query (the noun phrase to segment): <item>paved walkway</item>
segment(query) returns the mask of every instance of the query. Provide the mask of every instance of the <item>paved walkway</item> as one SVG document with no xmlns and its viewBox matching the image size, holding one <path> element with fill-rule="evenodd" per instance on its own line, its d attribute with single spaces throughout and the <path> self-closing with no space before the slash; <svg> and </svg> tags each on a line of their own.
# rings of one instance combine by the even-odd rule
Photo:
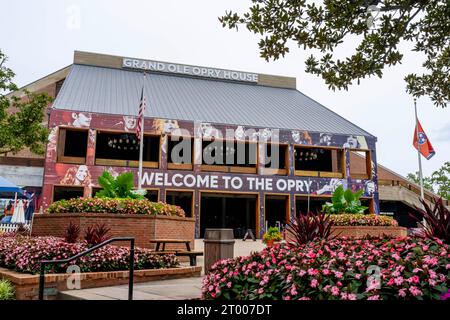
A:
<svg viewBox="0 0 450 320">
<path fill-rule="evenodd" d="M 155 281 L 143 283 L 135 284 L 133 294 L 135 300 L 170 300 L 199 299 L 201 296 L 201 283 L 202 277 L 194 277 L 190 278 Z M 128 285 L 117 286 L 77 290 L 62 292 L 60 298 L 65 299 L 98 300 L 124 300 L 128 299 Z M 236 240 L 234 256 L 239 256 L 248 255 L 252 252 L 262 250 L 265 246 L 260 240 L 254 241 L 248 241 Z M 203 251 L 203 240 L 199 239 L 195 241 L 195 250 Z M 203 266 L 204 260 L 202 256 L 197 259 L 197 264 Z M 202 275 L 205 273 L 202 270 Z"/>
<path fill-rule="evenodd" d="M 254 241 L 250 240 L 243 241 L 240 239 L 235 239 L 234 254 L 235 257 L 240 256 L 245 256 L 249 255 L 253 252 L 261 251 L 265 246 L 261 240 Z M 203 239 L 195 239 L 195 250 L 204 251 L 204 244 Z M 197 258 L 197 265 L 204 266 L 204 258 L 205 257 L 201 256 Z M 202 275 L 204 274 L 204 270 L 202 270 Z"/>
</svg>

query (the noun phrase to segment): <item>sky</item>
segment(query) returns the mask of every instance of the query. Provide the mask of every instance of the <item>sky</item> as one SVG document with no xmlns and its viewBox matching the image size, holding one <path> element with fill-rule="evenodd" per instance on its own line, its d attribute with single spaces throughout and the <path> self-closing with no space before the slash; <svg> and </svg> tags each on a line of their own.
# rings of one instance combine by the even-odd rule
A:
<svg viewBox="0 0 450 320">
<path fill-rule="evenodd" d="M 113 0 L 42 0 L 38 1 L 20 0 L 2 0 L 2 18 L 0 22 L 0 48 L 9 58 L 7 66 L 16 72 L 15 84 L 22 86 L 41 78 L 72 63 L 74 50 L 86 51 L 203 66 L 296 77 L 298 90 L 316 100 L 377 137 L 377 159 L 379 163 L 403 175 L 418 170 L 417 152 L 412 145 L 415 124 L 413 100 L 405 91 L 404 75 L 413 72 L 420 72 L 422 56 L 411 51 L 407 44 L 402 46 L 404 57 L 402 64 L 386 70 L 382 79 L 368 78 L 344 91 L 331 92 L 321 78 L 305 73 L 304 60 L 312 53 L 292 46 L 290 53 L 280 60 L 267 62 L 259 56 L 258 43 L 259 38 L 243 27 L 236 31 L 223 28 L 218 19 L 227 9 L 243 13 L 251 4 L 251 0 L 193 0 L 189 1 L 163 0 L 129 0 L 125 1 Z M 429 175 L 446 161 L 450 161 L 450 108 L 436 108 L 427 97 L 418 99 L 419 119 L 436 152 L 433 158 L 422 161 L 424 175 Z M 351 41 L 343 44 L 338 53 L 343 55 L 351 53 L 355 42 Z"/>
</svg>

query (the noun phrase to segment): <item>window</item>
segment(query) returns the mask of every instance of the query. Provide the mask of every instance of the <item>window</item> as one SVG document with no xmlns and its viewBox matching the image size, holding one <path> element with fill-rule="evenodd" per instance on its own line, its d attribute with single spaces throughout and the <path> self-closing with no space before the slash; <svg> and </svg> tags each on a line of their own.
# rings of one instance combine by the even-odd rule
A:
<svg viewBox="0 0 450 320">
<path fill-rule="evenodd" d="M 96 150 L 95 154 L 96 158 L 96 165 L 107 165 L 130 166 L 138 166 L 139 156 L 139 143 L 135 134 L 129 133 L 121 133 L 97 132 Z M 144 146 L 143 155 L 144 167 L 159 168 L 160 146 L 160 136 L 154 136 L 146 135 L 144 138 Z"/>
<path fill-rule="evenodd" d="M 193 215 L 192 209 L 193 199 L 193 192 L 187 192 L 171 191 L 167 191 L 166 194 L 166 203 L 174 205 L 176 205 L 182 208 L 185 212 L 186 217 L 192 217 Z"/>
<path fill-rule="evenodd" d="M 146 190 L 147 192 L 145 196 L 145 198 L 149 200 L 150 201 L 154 202 L 158 202 L 159 200 L 159 191 L 157 190 Z"/>
<path fill-rule="evenodd" d="M 310 176 L 333 177 L 342 178 L 344 170 L 344 153 L 342 149 L 323 148 L 305 147 L 295 147 L 294 154 L 296 175 Z"/>
<path fill-rule="evenodd" d="M 64 79 L 57 81 L 55 85 L 55 97 L 57 97 L 62 87 L 65 80 L 65 77 Z"/>
<path fill-rule="evenodd" d="M 174 137 L 173 140 L 171 136 L 168 137 L 168 169 L 175 169 L 192 170 L 193 157 L 194 151 L 194 139 L 186 137 Z"/>
<path fill-rule="evenodd" d="M 307 196 L 297 196 L 295 199 L 296 216 L 297 216 L 301 214 L 307 215 L 308 211 L 309 208 L 309 212 L 313 212 L 314 213 L 318 212 L 322 212 L 322 208 L 325 203 L 327 202 L 331 202 L 331 197 L 316 197 L 312 196 L 308 198 Z"/>
<path fill-rule="evenodd" d="M 82 187 L 73 187 L 59 186 L 55 186 L 54 188 L 53 197 L 53 201 L 66 200 L 68 200 L 74 198 L 78 198 L 83 197 L 84 192 L 84 188 Z"/>
<path fill-rule="evenodd" d="M 373 210 L 373 199 L 366 198 L 362 198 L 361 201 L 361 205 L 363 206 L 365 206 L 369 209 L 367 209 L 363 212 L 368 213 L 374 213 Z"/>
<path fill-rule="evenodd" d="M 260 147 L 263 148 L 263 154 L 265 154 L 264 169 L 264 174 L 277 174 L 286 175 L 288 172 L 289 161 L 288 150 L 288 145 L 261 144 Z"/>
<path fill-rule="evenodd" d="M 372 170 L 371 155 L 370 151 L 366 150 L 350 150 L 350 177 L 354 179 L 371 179 L 372 175 Z"/>
<path fill-rule="evenodd" d="M 58 152 L 57 161 L 60 162 L 78 164 L 84 164 L 86 161 L 87 148 L 88 140 L 88 130 L 80 130 L 72 129 L 60 128 L 59 133 L 58 148 Z"/>
<path fill-rule="evenodd" d="M 257 144 L 253 143 L 232 141 L 215 140 L 213 141 L 202 141 L 202 170 L 209 171 L 218 171 L 244 173 L 256 173 Z"/>
</svg>

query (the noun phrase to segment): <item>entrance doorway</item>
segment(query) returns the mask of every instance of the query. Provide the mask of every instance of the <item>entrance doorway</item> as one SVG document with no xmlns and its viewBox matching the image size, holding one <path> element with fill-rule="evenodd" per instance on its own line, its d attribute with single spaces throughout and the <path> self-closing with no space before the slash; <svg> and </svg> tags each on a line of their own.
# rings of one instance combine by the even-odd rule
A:
<svg viewBox="0 0 450 320">
<path fill-rule="evenodd" d="M 206 228 L 228 228 L 233 229 L 235 238 L 243 238 L 247 229 L 251 229 L 256 236 L 256 227 L 257 205 L 258 200 L 257 195 L 237 194 L 228 194 L 202 193 L 201 196 L 200 219 L 200 236 L 202 239 Z"/>
<path fill-rule="evenodd" d="M 289 219 L 289 197 L 280 195 L 265 195 L 265 217 L 267 229 L 269 227 L 279 227 L 281 230 L 285 226 Z"/>
</svg>

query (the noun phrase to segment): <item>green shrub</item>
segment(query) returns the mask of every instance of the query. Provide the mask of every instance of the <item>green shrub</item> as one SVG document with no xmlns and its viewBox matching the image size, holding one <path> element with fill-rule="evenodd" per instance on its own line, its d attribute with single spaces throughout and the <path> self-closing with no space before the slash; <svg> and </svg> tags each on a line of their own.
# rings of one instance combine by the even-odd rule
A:
<svg viewBox="0 0 450 320">
<path fill-rule="evenodd" d="M 13 287 L 11 283 L 7 280 L 0 280 L 0 300 L 14 300 L 14 296 L 15 296 Z"/>
<path fill-rule="evenodd" d="M 142 200 L 134 199 L 119 199 L 97 198 L 78 198 L 74 199 L 56 201 L 49 206 L 47 210 L 48 213 L 105 213 L 128 214 L 159 215 L 184 217 L 185 213 L 183 209 L 178 206 L 168 204 L 160 202 L 152 202 L 146 199 Z"/>
<path fill-rule="evenodd" d="M 121 174 L 115 178 L 107 171 L 104 171 L 100 177 L 98 178 L 98 182 L 102 189 L 101 191 L 97 192 L 95 196 L 101 198 L 122 198 L 141 199 L 145 199 L 143 195 L 133 192 L 134 184 L 134 176 L 132 172 L 126 172 Z"/>
<path fill-rule="evenodd" d="M 324 212 L 336 214 L 349 213 L 357 213 L 362 214 L 369 207 L 362 206 L 360 199 L 363 193 L 362 189 L 356 192 L 353 192 L 349 189 L 344 190 L 343 186 L 338 186 L 334 192 L 331 199 L 333 201 L 325 203 L 322 208 Z"/>
</svg>

